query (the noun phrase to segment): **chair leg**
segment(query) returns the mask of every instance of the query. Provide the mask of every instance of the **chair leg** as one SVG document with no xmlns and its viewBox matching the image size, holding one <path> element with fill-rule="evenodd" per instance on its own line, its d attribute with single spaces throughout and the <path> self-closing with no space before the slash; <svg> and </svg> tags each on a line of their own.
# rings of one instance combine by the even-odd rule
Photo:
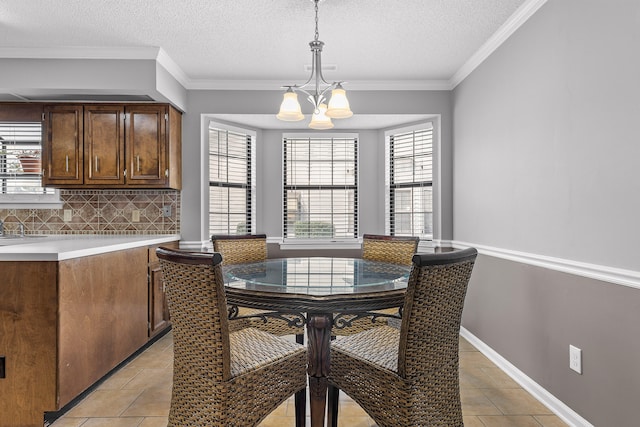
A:
<svg viewBox="0 0 640 427">
<path fill-rule="evenodd" d="M 306 387 L 296 393 L 294 397 L 295 409 L 295 427 L 305 427 L 306 407 Z"/>
<path fill-rule="evenodd" d="M 295 408 L 295 427 L 305 427 L 306 407 L 306 387 L 296 393 L 294 398 Z M 304 344 L 304 334 L 296 334 L 296 342 L 299 344 Z"/>
<path fill-rule="evenodd" d="M 339 393 L 340 389 L 333 385 L 329 384 L 328 388 L 328 392 L 327 400 L 328 398 L 327 410 L 328 416 L 327 423 L 327 427 L 337 427 L 338 423 L 338 415 Z"/>
</svg>

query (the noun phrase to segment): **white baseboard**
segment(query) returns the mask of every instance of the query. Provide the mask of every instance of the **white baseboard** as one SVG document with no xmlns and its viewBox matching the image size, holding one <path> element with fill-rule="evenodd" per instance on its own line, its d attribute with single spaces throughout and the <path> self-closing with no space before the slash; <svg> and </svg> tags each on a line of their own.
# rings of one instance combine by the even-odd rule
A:
<svg viewBox="0 0 640 427">
<path fill-rule="evenodd" d="M 523 388 L 571 427 L 594 427 L 594 426 L 534 381 L 503 357 L 463 327 L 461 327 L 460 335 L 466 339 L 475 347 Z"/>
</svg>

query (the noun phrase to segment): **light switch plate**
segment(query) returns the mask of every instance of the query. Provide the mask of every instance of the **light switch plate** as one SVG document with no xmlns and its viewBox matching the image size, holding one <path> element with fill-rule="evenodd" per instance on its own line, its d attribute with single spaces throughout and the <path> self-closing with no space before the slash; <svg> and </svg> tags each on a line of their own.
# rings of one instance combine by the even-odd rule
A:
<svg viewBox="0 0 640 427">
<path fill-rule="evenodd" d="M 133 210 L 132 213 L 132 222 L 140 222 L 140 210 Z"/>
<path fill-rule="evenodd" d="M 72 221 L 72 210 L 68 209 L 65 209 L 63 214 L 64 216 L 63 218 L 64 222 L 68 222 Z"/>
</svg>

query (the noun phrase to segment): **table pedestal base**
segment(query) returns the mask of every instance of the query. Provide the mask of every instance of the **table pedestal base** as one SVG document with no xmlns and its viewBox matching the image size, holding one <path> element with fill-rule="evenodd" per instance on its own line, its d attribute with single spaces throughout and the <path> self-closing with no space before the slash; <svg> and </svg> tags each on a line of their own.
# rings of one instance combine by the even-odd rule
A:
<svg viewBox="0 0 640 427">
<path fill-rule="evenodd" d="M 327 379 L 330 369 L 330 349 L 332 318 L 332 314 L 312 314 L 307 322 L 308 344 L 308 372 L 310 401 L 311 423 L 311 427 L 323 427 L 325 414 L 327 390 Z"/>
</svg>

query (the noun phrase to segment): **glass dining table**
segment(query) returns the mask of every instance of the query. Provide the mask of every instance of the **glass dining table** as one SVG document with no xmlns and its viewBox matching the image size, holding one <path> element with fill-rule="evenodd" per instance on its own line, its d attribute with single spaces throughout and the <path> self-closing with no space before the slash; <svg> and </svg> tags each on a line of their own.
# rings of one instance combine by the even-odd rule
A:
<svg viewBox="0 0 640 427">
<path fill-rule="evenodd" d="M 354 320 L 368 317 L 372 319 L 390 316 L 374 312 L 381 309 L 398 307 L 400 312 L 394 317 L 400 317 L 410 270 L 409 266 L 385 263 L 354 258 L 303 257 L 295 258 L 269 259 L 262 262 L 224 266 L 223 271 L 225 279 L 227 301 L 231 309 L 230 317 L 238 316 L 237 306 L 264 310 L 258 317 L 265 321 L 274 318 L 288 321 L 292 327 L 306 325 L 307 335 L 309 394 L 312 427 L 324 426 L 327 390 L 327 377 L 330 371 L 330 343 L 333 329 L 348 328 Z"/>
</svg>

